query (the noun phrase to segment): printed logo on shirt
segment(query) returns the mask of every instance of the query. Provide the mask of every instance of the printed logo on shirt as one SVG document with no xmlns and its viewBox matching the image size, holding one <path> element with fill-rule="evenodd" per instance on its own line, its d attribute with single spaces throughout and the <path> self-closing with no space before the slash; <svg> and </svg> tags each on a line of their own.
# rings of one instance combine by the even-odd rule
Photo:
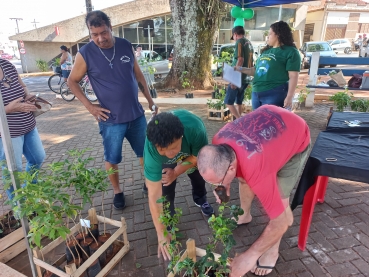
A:
<svg viewBox="0 0 369 277">
<path fill-rule="evenodd" d="M 130 62 L 130 58 L 129 57 L 124 55 L 124 57 L 123 55 L 120 59 L 122 63 L 126 63 Z"/>
<path fill-rule="evenodd" d="M 260 58 L 258 64 L 257 63 L 256 73 L 258 76 L 262 76 L 266 74 L 267 74 L 268 71 L 270 66 L 269 63 L 272 59 L 276 61 L 275 55 L 270 53 L 271 54 L 263 54 Z"/>
<path fill-rule="evenodd" d="M 282 134 L 286 127 L 284 122 L 280 115 L 267 109 L 260 110 L 257 110 L 245 117 L 239 119 L 228 125 L 228 128 L 219 132 L 218 137 L 236 141 L 236 145 L 243 148 L 249 152 L 251 152 L 248 158 L 250 159 L 254 154 L 263 152 L 263 145 L 264 145 L 275 139 Z"/>
</svg>

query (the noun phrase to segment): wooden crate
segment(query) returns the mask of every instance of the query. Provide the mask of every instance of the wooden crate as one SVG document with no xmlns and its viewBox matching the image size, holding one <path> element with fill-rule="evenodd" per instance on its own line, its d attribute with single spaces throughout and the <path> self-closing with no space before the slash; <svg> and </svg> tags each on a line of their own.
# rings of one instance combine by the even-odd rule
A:
<svg viewBox="0 0 369 277">
<path fill-rule="evenodd" d="M 0 239 L 0 262 L 5 263 L 12 259 L 18 255 L 22 252 L 26 250 L 26 243 L 24 234 L 22 228 L 18 228 L 18 229 L 11 233 L 5 236 L 4 238 Z M 0 220 L 6 216 L 4 215 L 0 217 Z"/>
<path fill-rule="evenodd" d="M 195 246 L 195 240 L 190 238 L 190 239 L 187 240 L 186 245 L 186 249 L 175 266 L 173 270 L 174 272 L 175 273 L 171 272 L 166 276 L 169 277 L 174 277 L 177 272 L 177 269 L 178 263 L 182 261 L 188 257 L 194 261 L 195 262 L 196 261 L 196 257 L 202 257 L 206 255 L 206 250 L 199 248 Z M 219 259 L 221 255 L 214 253 L 213 252 L 215 260 Z"/>
<path fill-rule="evenodd" d="M 127 227 L 125 219 L 122 216 L 121 221 L 118 221 L 96 215 L 95 209 L 90 209 L 88 219 L 94 224 L 96 218 L 98 222 L 105 223 L 120 228 L 92 255 L 77 269 L 74 263 L 65 266 L 66 273 L 57 268 L 57 267 L 63 264 L 66 260 L 66 256 L 65 254 L 51 265 L 43 261 L 41 257 L 44 257 L 63 242 L 65 241 L 60 237 L 50 243 L 41 249 L 36 248 L 33 250 L 34 256 L 33 260 L 36 265 L 36 268 L 38 277 L 42 277 L 42 269 L 45 269 L 61 277 L 80 277 L 94 261 L 98 259 L 101 254 L 112 244 L 122 247 L 103 268 L 96 277 L 103 277 L 107 275 L 129 250 L 130 247 L 127 236 Z M 77 233 L 81 228 L 80 223 L 70 229 L 72 234 Z M 118 240 L 118 236 L 123 236 L 123 241 Z"/>
<path fill-rule="evenodd" d="M 231 113 L 228 108 L 223 108 L 219 110 L 213 109 L 209 109 L 208 107 L 208 119 L 211 120 L 223 121 L 227 120 L 227 119 L 232 117 Z M 220 113 L 221 116 L 219 118 L 217 114 L 218 113 Z"/>
</svg>

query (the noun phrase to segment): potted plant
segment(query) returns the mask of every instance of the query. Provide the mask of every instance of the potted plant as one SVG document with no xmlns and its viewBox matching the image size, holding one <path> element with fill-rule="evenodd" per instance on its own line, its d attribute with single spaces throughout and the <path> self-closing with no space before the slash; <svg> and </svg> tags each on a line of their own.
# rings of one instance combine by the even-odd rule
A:
<svg viewBox="0 0 369 277">
<path fill-rule="evenodd" d="M 55 73 L 57 73 L 61 72 L 61 67 L 59 66 L 61 66 L 60 62 L 60 58 L 55 58 L 53 62 L 52 63 L 52 68 Z"/>
<path fill-rule="evenodd" d="M 213 60 L 213 64 L 217 64 L 217 69 L 214 74 L 216 76 L 221 76 L 223 71 L 224 63 L 229 63 L 232 61 L 232 57 L 234 49 L 230 49 L 230 50 L 221 52 L 220 56 L 215 56 Z M 228 51 L 232 51 L 233 52 L 228 52 Z"/>
<path fill-rule="evenodd" d="M 179 230 L 176 226 L 180 220 L 181 214 L 181 209 L 176 208 L 176 212 L 172 217 L 169 208 L 169 204 L 163 196 L 157 202 L 163 204 L 163 211 L 159 219 L 161 223 L 167 227 L 164 232 L 164 236 L 171 235 L 171 240 L 168 246 L 171 259 L 171 261 L 168 266 L 168 272 L 174 274 L 179 273 L 183 276 L 197 277 L 198 276 L 218 276 L 226 276 L 230 271 L 228 265 L 230 261 L 229 254 L 232 248 L 236 243 L 231 232 L 237 227 L 238 216 L 243 214 L 243 210 L 234 204 L 230 206 L 226 203 L 222 203 L 219 207 L 218 212 L 218 216 L 213 215 L 209 218 L 208 222 L 211 229 L 212 233 L 205 251 L 201 251 L 205 254 L 200 259 L 193 259 L 189 257 L 181 258 L 180 243 L 176 240 L 181 237 Z M 222 246 L 223 250 L 220 256 L 215 254 L 214 251 L 218 246 Z"/>
<path fill-rule="evenodd" d="M 265 30 L 262 32 L 263 36 L 263 40 L 266 41 L 268 36 L 269 36 L 269 30 Z"/>
<path fill-rule="evenodd" d="M 190 92 L 194 89 L 194 88 L 193 84 L 190 81 L 188 77 L 188 71 L 183 71 L 180 77 L 181 86 L 185 89 L 189 89 L 189 93 L 187 93 L 185 94 L 186 98 L 193 98 L 193 93 Z"/>
<path fill-rule="evenodd" d="M 226 109 L 224 102 L 224 100 L 226 92 L 226 88 L 224 87 L 221 89 L 220 89 L 216 96 L 216 99 L 208 99 L 207 103 L 208 109 L 208 118 L 211 119 L 217 118 L 221 119 L 226 116 L 229 115 L 224 113 L 228 113 L 228 109 Z"/>
<path fill-rule="evenodd" d="M 369 108 L 369 100 L 363 99 L 357 99 L 355 100 L 351 100 L 350 105 L 352 111 L 365 112 L 367 112 Z"/>
<path fill-rule="evenodd" d="M 301 89 L 300 90 L 297 98 L 299 105 L 300 108 L 305 107 L 305 102 L 307 97 L 310 92 L 310 88 L 306 87 L 305 87 Z M 297 88 L 299 88 L 298 86 Z"/>
<path fill-rule="evenodd" d="M 330 97 L 330 101 L 331 99 L 334 103 L 335 108 L 333 110 L 337 111 L 342 112 L 349 106 L 350 106 L 351 99 L 353 95 L 353 93 L 348 91 L 347 87 L 344 91 L 338 92 L 334 95 Z"/>
</svg>

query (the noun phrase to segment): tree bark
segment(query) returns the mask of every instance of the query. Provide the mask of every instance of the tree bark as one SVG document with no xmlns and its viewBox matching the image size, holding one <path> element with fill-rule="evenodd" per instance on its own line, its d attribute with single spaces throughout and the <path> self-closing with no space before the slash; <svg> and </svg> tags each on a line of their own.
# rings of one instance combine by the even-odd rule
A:
<svg viewBox="0 0 369 277">
<path fill-rule="evenodd" d="M 213 80 L 211 72 L 211 55 L 214 39 L 214 35 L 219 26 L 221 16 L 225 11 L 225 3 L 220 0 L 170 0 L 170 5 L 172 13 L 172 21 L 174 41 L 174 49 L 172 67 L 169 73 L 159 87 L 163 87 L 182 88 L 180 78 L 184 70 L 188 72 L 187 77 L 190 81 L 191 85 L 196 89 L 205 89 L 212 86 Z"/>
</svg>

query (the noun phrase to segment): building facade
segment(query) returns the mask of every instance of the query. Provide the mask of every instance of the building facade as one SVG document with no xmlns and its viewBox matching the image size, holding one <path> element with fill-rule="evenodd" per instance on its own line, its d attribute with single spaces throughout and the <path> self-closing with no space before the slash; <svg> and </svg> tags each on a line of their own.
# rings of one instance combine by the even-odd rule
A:
<svg viewBox="0 0 369 277">
<path fill-rule="evenodd" d="M 139 44 L 145 50 L 149 49 L 149 38 L 144 36 L 143 31 L 148 19 L 153 20 L 154 24 L 153 31 L 154 36 L 150 38 L 151 48 L 165 58 L 169 56 L 173 46 L 172 16 L 170 11 L 169 0 L 138 0 L 111 7 L 102 10 L 110 16 L 112 22 L 114 35 L 118 37 L 122 37 L 128 40 L 135 46 Z M 24 71 L 26 63 L 29 72 L 37 71 L 36 62 L 37 59 L 42 59 L 49 62 L 57 56 L 60 52 L 59 47 L 64 44 L 71 49 L 71 54 L 74 56 L 82 46 L 89 42 L 89 37 L 88 30 L 85 25 L 85 14 L 77 17 L 10 37 L 13 40 L 23 41 L 26 51 L 26 55 L 21 56 Z M 263 35 L 263 31 L 268 30 L 270 25 L 274 22 L 281 20 L 288 22 L 295 30 L 294 36 L 297 46 L 301 45 L 305 26 L 306 13 L 308 9 L 306 5 L 291 4 L 282 6 L 272 7 L 254 8 L 255 15 L 253 19 L 245 22 L 245 29 L 249 31 L 249 37 L 252 42 L 262 43 L 264 39 Z M 230 5 L 228 14 L 222 18 L 219 30 L 217 33 L 214 43 L 219 45 L 229 43 L 234 22 L 230 15 Z"/>
<path fill-rule="evenodd" d="M 366 33 L 369 34 L 369 3 L 358 0 L 334 0 L 328 1 L 324 0 L 317 6 L 310 6 L 308 10 L 304 38 L 304 42 L 309 41 L 324 41 L 341 38 L 356 39 L 358 35 Z"/>
</svg>

